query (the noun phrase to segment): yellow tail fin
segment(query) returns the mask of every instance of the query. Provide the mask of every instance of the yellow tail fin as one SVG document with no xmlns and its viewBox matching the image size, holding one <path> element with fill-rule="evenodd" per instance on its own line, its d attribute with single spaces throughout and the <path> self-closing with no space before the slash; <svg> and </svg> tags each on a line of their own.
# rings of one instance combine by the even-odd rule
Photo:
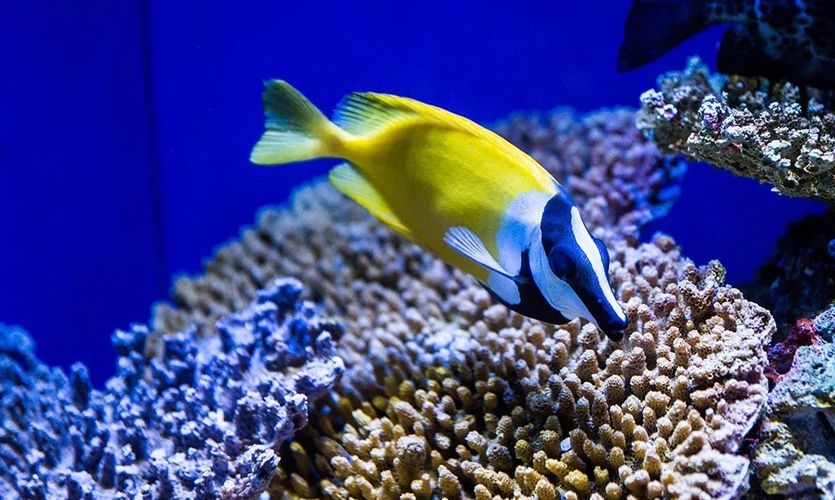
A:
<svg viewBox="0 0 835 500">
<path fill-rule="evenodd" d="M 308 160 L 321 157 L 337 156 L 335 149 L 343 132 L 329 121 L 307 98 L 286 82 L 281 80 L 271 80 L 266 82 L 263 97 L 266 130 L 251 152 L 250 159 L 253 163 L 264 165 L 276 165 Z"/>
</svg>

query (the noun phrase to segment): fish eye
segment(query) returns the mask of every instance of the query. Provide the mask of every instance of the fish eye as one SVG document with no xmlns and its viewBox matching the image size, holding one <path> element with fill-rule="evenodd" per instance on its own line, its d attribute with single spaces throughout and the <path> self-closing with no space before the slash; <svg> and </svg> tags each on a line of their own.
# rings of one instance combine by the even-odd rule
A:
<svg viewBox="0 0 835 500">
<path fill-rule="evenodd" d="M 593 237 L 593 239 L 598 248 L 603 262 L 603 266 L 606 271 L 609 269 L 610 259 L 608 251 L 603 241 L 598 238 Z"/>
<path fill-rule="evenodd" d="M 568 280 L 574 277 L 577 272 L 577 267 L 576 262 L 565 248 L 556 245 L 549 254 L 549 265 L 556 276 L 564 280 Z"/>
</svg>

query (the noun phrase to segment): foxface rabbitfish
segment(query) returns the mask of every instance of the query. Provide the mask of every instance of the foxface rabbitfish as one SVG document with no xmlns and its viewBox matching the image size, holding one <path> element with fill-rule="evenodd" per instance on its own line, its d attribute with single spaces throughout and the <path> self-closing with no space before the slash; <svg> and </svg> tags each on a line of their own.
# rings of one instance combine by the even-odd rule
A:
<svg viewBox="0 0 835 500">
<path fill-rule="evenodd" d="M 396 232 L 477 279 L 499 302 L 520 314 L 551 323 L 563 323 L 580 316 L 592 322 L 613 339 L 621 339 L 629 322 L 608 281 L 609 254 L 603 242 L 590 234 L 569 194 L 538 162 L 495 133 L 467 119 L 440 108 L 399 96 L 371 93 L 352 93 L 341 102 L 332 122 L 286 81 L 267 81 L 264 97 L 266 130 L 250 156 L 256 164 L 275 165 L 320 158 L 339 158 L 347 161 L 333 168 L 329 177 L 332 184 Z"/>
</svg>

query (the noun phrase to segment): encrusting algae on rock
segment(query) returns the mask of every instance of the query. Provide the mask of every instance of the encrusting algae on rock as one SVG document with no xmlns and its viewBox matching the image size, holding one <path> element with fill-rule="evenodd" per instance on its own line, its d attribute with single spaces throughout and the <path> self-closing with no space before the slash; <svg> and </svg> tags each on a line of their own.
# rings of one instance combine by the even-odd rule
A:
<svg viewBox="0 0 835 500">
<path fill-rule="evenodd" d="M 776 385 L 769 397 L 760 435 L 761 442 L 754 452 L 754 464 L 764 491 L 770 494 L 821 496 L 827 498 L 835 497 L 835 440 L 832 435 L 835 428 L 835 344 L 821 340 L 811 345 L 798 348 L 792 368 Z"/>
<path fill-rule="evenodd" d="M 193 321 L 208 335 L 215 316 L 246 302 L 263 281 L 277 274 L 294 275 L 310 285 L 314 297 L 347 326 L 338 348 L 347 370 L 329 400 L 319 404 L 310 423 L 282 453 L 288 456 L 270 490 L 273 496 L 351 498 L 515 498 L 733 497 L 747 490 L 750 461 L 739 453 L 741 441 L 759 415 L 767 395 L 765 347 L 775 328 L 770 315 L 723 282 L 724 270 L 715 261 L 700 269 L 683 257 L 672 239 L 662 236 L 639 246 L 638 229 L 671 202 L 682 167 L 676 160 L 666 160 L 634 129 L 632 112 L 603 112 L 578 121 L 562 112 L 543 120 L 520 117 L 497 128 L 508 138 L 529 152 L 569 188 L 592 232 L 606 241 L 612 255 L 611 280 L 632 321 L 625 342 L 608 341 L 594 326 L 576 320 L 559 328 L 529 320 L 493 303 L 488 294 L 471 280 L 403 240 L 321 182 L 297 191 L 289 208 L 262 212 L 258 225 L 218 252 L 202 278 L 180 280 L 175 289 L 176 307 L 158 307 L 154 324 L 161 334 Z"/>
<path fill-rule="evenodd" d="M 835 201 L 835 111 L 824 106 L 827 97 L 822 93 L 814 93 L 808 102 L 804 103 L 799 88 L 789 83 L 773 85 L 763 79 L 757 79 L 712 75 L 697 58 L 693 58 L 685 71 L 668 73 L 659 77 L 659 89 L 646 91 L 641 97 L 642 107 L 638 115 L 638 127 L 652 138 L 663 151 L 681 153 L 740 175 L 772 184 L 775 190 L 785 195 L 815 198 L 830 202 Z"/>
</svg>

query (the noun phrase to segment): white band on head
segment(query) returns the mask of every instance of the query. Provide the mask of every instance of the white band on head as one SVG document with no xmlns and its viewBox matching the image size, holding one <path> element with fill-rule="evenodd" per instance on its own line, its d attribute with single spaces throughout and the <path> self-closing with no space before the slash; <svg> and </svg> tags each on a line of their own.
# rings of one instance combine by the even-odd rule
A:
<svg viewBox="0 0 835 500">
<path fill-rule="evenodd" d="M 599 248 L 584 224 L 578 209 L 576 206 L 571 208 L 571 226 L 574 238 L 582 251 L 583 251 L 591 265 L 599 286 L 603 293 L 604 297 L 620 320 L 626 321 L 626 316 L 620 305 L 615 298 L 608 281 L 608 277 L 606 271 L 603 266 L 603 259 Z"/>
</svg>

